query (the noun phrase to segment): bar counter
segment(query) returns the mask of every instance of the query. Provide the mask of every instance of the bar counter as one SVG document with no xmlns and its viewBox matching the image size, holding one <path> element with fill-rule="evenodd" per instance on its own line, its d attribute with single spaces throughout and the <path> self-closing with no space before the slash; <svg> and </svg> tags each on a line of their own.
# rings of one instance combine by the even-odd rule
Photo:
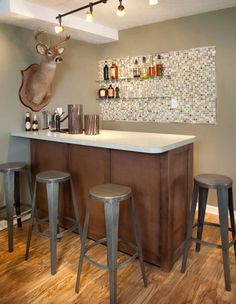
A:
<svg viewBox="0 0 236 304">
<path fill-rule="evenodd" d="M 141 238 L 144 257 L 146 261 L 159 266 L 165 271 L 170 271 L 174 263 L 181 254 L 186 231 L 186 226 L 192 188 L 193 168 L 193 143 L 196 136 L 149 133 L 102 130 L 99 135 L 86 135 L 82 134 L 74 135 L 63 133 L 56 133 L 48 131 L 30 132 L 12 132 L 12 136 L 27 138 L 31 139 L 31 164 L 33 177 L 40 171 L 56 169 L 70 172 L 74 182 L 80 210 L 81 220 L 83 224 L 87 196 L 90 187 L 103 183 L 115 183 L 129 186 L 133 189 L 136 208 L 141 230 Z M 105 235 L 104 213 L 101 205 L 95 203 L 92 209 L 90 222 L 89 237 L 95 240 Z M 133 233 L 129 213 L 125 205 L 121 204 L 120 221 L 120 227 L 119 234 L 122 239 L 133 241 Z M 70 215 L 71 211 L 65 201 L 70 199 L 66 187 L 62 187 L 60 204 L 63 213 Z M 46 207 L 46 196 L 43 187 L 37 196 Z M 121 244 L 120 250 L 130 253 L 128 248 Z"/>
</svg>

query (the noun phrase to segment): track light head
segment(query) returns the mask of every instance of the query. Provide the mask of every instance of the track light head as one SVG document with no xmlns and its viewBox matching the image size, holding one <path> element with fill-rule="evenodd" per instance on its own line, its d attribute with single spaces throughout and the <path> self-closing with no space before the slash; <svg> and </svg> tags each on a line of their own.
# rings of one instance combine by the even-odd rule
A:
<svg viewBox="0 0 236 304">
<path fill-rule="evenodd" d="M 149 0 L 149 5 L 154 5 L 158 4 L 158 0 Z"/>
<path fill-rule="evenodd" d="M 93 5 L 90 1 L 89 6 L 89 10 L 86 14 L 86 21 L 89 22 L 93 22 Z"/>
<path fill-rule="evenodd" d="M 117 15 L 122 17 L 123 16 L 125 15 L 125 8 L 122 4 L 122 0 L 119 0 L 120 3 L 117 9 Z"/>
<path fill-rule="evenodd" d="M 56 34 L 58 34 L 64 32 L 64 28 L 61 23 L 62 19 L 60 15 L 59 15 L 58 19 L 59 23 L 59 25 L 55 26 L 55 29 L 54 27 Z"/>
</svg>

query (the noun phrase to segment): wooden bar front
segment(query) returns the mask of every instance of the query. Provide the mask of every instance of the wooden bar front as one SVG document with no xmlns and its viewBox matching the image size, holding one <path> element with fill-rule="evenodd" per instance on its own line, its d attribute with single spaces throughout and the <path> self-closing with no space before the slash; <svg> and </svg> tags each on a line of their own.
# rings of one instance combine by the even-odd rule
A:
<svg viewBox="0 0 236 304">
<path fill-rule="evenodd" d="M 71 172 L 78 200 L 82 224 L 84 220 L 85 210 L 88 192 L 90 187 L 104 183 L 115 183 L 129 186 L 133 189 L 136 209 L 141 231 L 141 239 L 144 257 L 145 261 L 160 266 L 163 271 L 170 271 L 174 263 L 181 254 L 186 231 L 192 185 L 193 169 L 193 143 L 159 154 L 153 154 L 101 148 L 32 139 L 31 144 L 31 151 L 32 173 L 34 177 L 39 171 L 56 169 Z M 104 211 L 101 204 L 94 203 L 90 221 L 89 238 L 97 239 L 105 235 Z M 122 239 L 133 241 L 133 233 L 129 214 L 125 204 L 121 204 L 119 234 Z M 71 210 L 67 201 L 69 197 L 67 187 L 63 186 L 61 193 L 61 201 L 64 213 L 70 213 Z M 42 188 L 38 196 L 43 209 L 46 205 L 46 194 Z M 119 247 L 124 251 L 129 253 L 127 248 Z"/>
</svg>

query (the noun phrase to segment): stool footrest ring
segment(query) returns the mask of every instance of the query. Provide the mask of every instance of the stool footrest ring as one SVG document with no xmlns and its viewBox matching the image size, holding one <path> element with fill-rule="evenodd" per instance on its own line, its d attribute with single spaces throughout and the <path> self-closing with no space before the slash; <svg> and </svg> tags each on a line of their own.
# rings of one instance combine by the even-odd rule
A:
<svg viewBox="0 0 236 304">
<path fill-rule="evenodd" d="M 223 246 L 218 244 L 212 243 L 205 241 L 199 239 L 194 237 L 191 237 L 191 240 L 195 242 L 209 247 L 214 248 L 222 249 L 223 247 Z M 207 221 L 203 223 L 195 223 L 193 226 L 193 228 L 198 226 L 201 227 L 205 225 L 217 227 L 220 227 L 220 224 L 216 223 L 208 222 Z M 230 247 L 235 244 L 236 238 L 236 234 L 233 239 L 228 243 L 228 247 Z M 232 228 L 228 227 L 228 230 L 231 231 L 232 231 Z"/>
<path fill-rule="evenodd" d="M 117 265 L 117 269 L 121 269 L 123 268 L 129 263 L 137 258 L 138 256 L 137 246 L 132 243 L 125 240 L 119 239 L 118 238 L 118 242 L 121 242 L 126 244 L 130 247 L 136 250 L 134 254 L 125 261 Z M 104 270 L 109 270 L 108 266 L 97 262 L 85 254 L 84 256 L 88 262 L 94 266 Z M 103 244 L 107 242 L 107 238 L 103 238 L 93 242 L 93 243 L 85 247 L 85 253 L 95 246 L 100 245 L 98 244 Z"/>
<path fill-rule="evenodd" d="M 74 219 L 66 216 L 62 216 L 62 218 L 64 218 L 69 221 L 73 223 L 73 225 L 72 226 L 57 234 L 57 239 L 59 239 L 63 237 L 66 234 L 76 229 L 78 225 L 77 221 Z M 49 233 L 45 233 L 41 232 L 37 229 L 33 229 L 33 232 L 45 238 L 50 238 L 50 237 Z M 46 217 L 38 220 L 38 225 L 41 222 L 46 222 L 48 221 L 48 217 Z M 35 222 L 33 226 L 36 226 L 36 224 Z"/>
<path fill-rule="evenodd" d="M 217 227 L 220 227 L 220 224 L 216 223 L 212 223 L 212 222 L 205 221 L 204 223 L 200 223 L 198 224 L 197 222 L 193 225 L 193 229 L 195 227 L 199 227 L 197 226 L 201 227 L 205 225 Z M 230 227 L 227 228 L 229 229 L 227 230 L 232 231 L 232 228 Z"/>
</svg>

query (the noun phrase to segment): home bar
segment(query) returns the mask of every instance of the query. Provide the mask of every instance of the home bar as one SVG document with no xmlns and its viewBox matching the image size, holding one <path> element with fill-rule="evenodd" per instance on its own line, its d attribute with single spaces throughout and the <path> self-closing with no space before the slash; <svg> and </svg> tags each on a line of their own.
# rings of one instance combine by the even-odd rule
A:
<svg viewBox="0 0 236 304">
<path fill-rule="evenodd" d="M 141 237 L 143 249 L 144 259 L 152 264 L 160 266 L 162 270 L 169 271 L 181 253 L 186 231 L 186 222 L 192 189 L 192 179 L 193 147 L 194 136 L 188 136 L 147 133 L 128 132 L 101 130 L 100 134 L 87 137 L 86 135 L 73 135 L 61 133 L 52 133 L 48 131 L 40 131 L 36 133 L 15 133 L 11 135 L 31 139 L 31 165 L 33 177 L 39 172 L 51 169 L 71 172 L 75 187 L 83 222 L 88 192 L 91 187 L 98 184 L 109 183 L 115 184 L 130 185 L 134 192 L 134 198 L 141 229 Z M 98 205 L 93 210 L 91 215 L 89 236 L 93 239 L 101 238 L 105 233 L 103 210 Z M 131 223 L 128 219 L 126 210 L 121 210 L 120 237 L 132 241 L 132 230 Z"/>
<path fill-rule="evenodd" d="M 236 0 L 73 0 L 1 0 L 0 5 L 0 54 L 1 58 L 0 123 L 0 304 L 76 303 L 87 304 L 137 304 L 236 303 L 236 224 L 235 220 L 236 150 L 235 132 L 236 128 L 236 89 L 235 56 Z"/>
</svg>

